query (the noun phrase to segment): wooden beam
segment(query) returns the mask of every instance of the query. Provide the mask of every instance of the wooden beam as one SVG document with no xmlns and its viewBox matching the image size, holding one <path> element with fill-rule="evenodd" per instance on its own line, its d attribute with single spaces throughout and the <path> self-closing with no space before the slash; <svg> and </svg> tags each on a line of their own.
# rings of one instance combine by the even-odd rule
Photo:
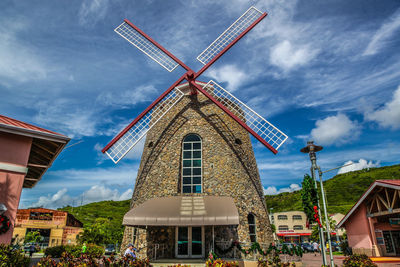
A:
<svg viewBox="0 0 400 267">
<path fill-rule="evenodd" d="M 389 209 L 389 204 L 387 203 L 386 202 L 380 195 L 377 195 L 377 199 L 378 197 L 379 199 L 386 208 L 387 209 Z"/>
<path fill-rule="evenodd" d="M 43 168 L 47 168 L 48 166 L 49 165 L 45 165 L 30 163 L 28 163 L 28 167 L 34 167 Z"/>
<path fill-rule="evenodd" d="M 24 180 L 33 181 L 37 181 L 39 180 L 35 178 L 25 177 Z"/>
<path fill-rule="evenodd" d="M 390 202 L 389 195 L 386 187 L 385 190 L 386 201 L 388 204 L 389 206 L 391 202 L 391 200 Z"/>
<path fill-rule="evenodd" d="M 34 142 L 33 145 L 36 146 L 41 149 L 47 152 L 52 155 L 56 154 L 55 153 L 55 152 L 50 150 L 44 146 L 40 144 L 39 144 L 36 142 Z"/>
<path fill-rule="evenodd" d="M 378 208 L 379 213 L 380 211 L 381 213 L 381 204 L 380 206 L 379 201 L 376 194 L 375 200 Z"/>
<path fill-rule="evenodd" d="M 392 198 L 391 209 L 395 208 L 394 207 L 394 204 L 397 198 L 397 192 L 396 191 L 398 190 L 394 190 L 393 199 Z"/>
<path fill-rule="evenodd" d="M 368 216 L 370 217 L 374 217 L 386 215 L 397 213 L 400 213 L 400 208 L 396 208 L 398 209 L 394 209 L 390 212 L 391 211 L 385 211 L 373 213 Z"/>
</svg>

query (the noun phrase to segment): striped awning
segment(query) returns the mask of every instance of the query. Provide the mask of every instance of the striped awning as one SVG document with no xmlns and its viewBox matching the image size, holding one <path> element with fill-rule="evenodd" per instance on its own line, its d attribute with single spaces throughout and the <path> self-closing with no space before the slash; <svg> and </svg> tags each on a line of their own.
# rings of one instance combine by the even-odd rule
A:
<svg viewBox="0 0 400 267">
<path fill-rule="evenodd" d="M 231 197 L 209 196 L 170 196 L 172 197 L 153 198 L 133 208 L 124 215 L 123 221 L 123 225 L 130 226 L 189 226 L 212 225 L 239 225 L 239 214 L 232 198 Z"/>
</svg>

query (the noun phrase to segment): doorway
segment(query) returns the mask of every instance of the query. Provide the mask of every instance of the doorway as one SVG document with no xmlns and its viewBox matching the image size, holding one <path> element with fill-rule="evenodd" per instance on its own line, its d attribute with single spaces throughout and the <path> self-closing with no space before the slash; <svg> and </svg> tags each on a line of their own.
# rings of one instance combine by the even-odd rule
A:
<svg viewBox="0 0 400 267">
<path fill-rule="evenodd" d="M 175 253 L 177 258 L 200 258 L 204 257 L 204 227 L 200 226 L 192 227 L 193 226 L 186 227 L 182 227 L 178 226 L 180 227 L 176 227 L 176 244 Z"/>
</svg>

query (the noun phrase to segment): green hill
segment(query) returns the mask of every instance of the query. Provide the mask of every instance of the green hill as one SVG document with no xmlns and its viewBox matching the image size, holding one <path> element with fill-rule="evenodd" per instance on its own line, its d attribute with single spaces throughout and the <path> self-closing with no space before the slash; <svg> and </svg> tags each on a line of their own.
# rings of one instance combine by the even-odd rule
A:
<svg viewBox="0 0 400 267">
<path fill-rule="evenodd" d="M 366 169 L 337 175 L 330 179 L 324 182 L 324 187 L 326 194 L 329 213 L 337 213 L 339 212 L 345 214 L 355 203 L 375 180 L 384 179 L 400 179 L 400 165 L 395 165 L 383 167 Z M 300 190 L 295 192 L 287 193 L 283 193 L 276 195 L 269 195 L 265 197 L 268 209 L 273 208 L 273 212 L 298 210 L 302 210 L 301 198 L 301 194 Z"/>
</svg>

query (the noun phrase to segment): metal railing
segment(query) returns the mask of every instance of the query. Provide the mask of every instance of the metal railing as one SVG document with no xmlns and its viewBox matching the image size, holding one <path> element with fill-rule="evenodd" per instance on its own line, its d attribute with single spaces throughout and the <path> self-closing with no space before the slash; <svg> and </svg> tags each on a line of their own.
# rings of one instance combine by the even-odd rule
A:
<svg viewBox="0 0 400 267">
<path fill-rule="evenodd" d="M 154 244 L 151 246 L 147 247 L 148 251 L 147 250 L 147 254 L 149 258 L 149 260 L 156 260 L 165 256 L 166 246 L 167 248 L 166 244 Z"/>
</svg>

